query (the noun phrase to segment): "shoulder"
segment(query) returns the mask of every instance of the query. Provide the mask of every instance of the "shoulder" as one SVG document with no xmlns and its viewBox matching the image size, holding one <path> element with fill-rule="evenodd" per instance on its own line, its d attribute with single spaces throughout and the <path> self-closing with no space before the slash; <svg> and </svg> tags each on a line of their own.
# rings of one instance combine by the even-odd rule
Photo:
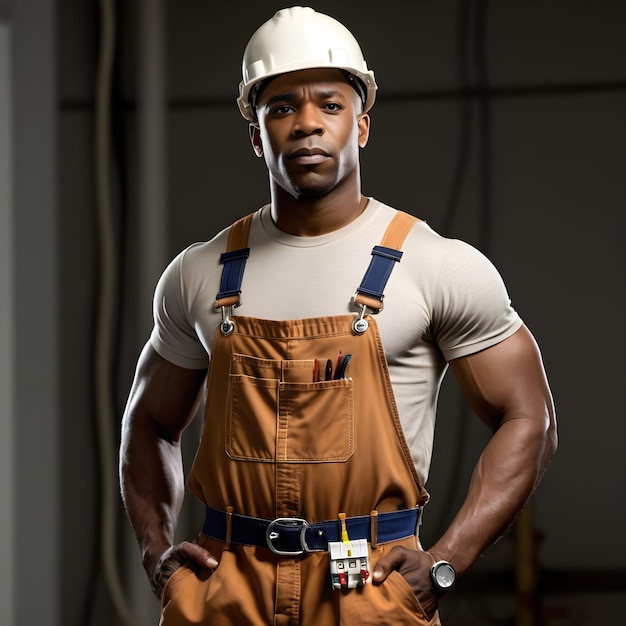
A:
<svg viewBox="0 0 626 626">
<path fill-rule="evenodd" d="M 499 273 L 490 259 L 486 255 L 473 245 L 463 240 L 445 237 L 436 232 L 426 221 L 418 221 L 413 227 L 407 236 L 404 248 L 407 265 L 413 265 L 436 273 L 432 277 L 439 285 L 441 280 L 464 281 L 469 277 L 473 277 L 478 280 L 482 277 L 488 280 L 496 278 L 500 279 Z"/>
<path fill-rule="evenodd" d="M 469 243 L 458 240 L 448 240 L 450 244 L 439 270 L 433 292 L 433 331 L 440 348 L 448 360 L 474 353 L 496 344 L 513 334 L 521 325 L 522 321 L 512 304 L 505 282 L 499 271 L 488 257 Z"/>
<path fill-rule="evenodd" d="M 236 220 L 230 225 L 219 232 L 211 239 L 206 241 L 196 242 L 179 252 L 177 256 L 173 259 L 171 264 L 177 267 L 183 280 L 191 279 L 198 273 L 205 275 L 209 272 L 220 266 L 220 257 L 227 249 L 228 239 L 232 226 L 241 221 L 242 218 Z M 259 227 L 259 218 L 260 210 L 250 214 L 253 217 L 252 222 L 254 230 Z"/>
</svg>

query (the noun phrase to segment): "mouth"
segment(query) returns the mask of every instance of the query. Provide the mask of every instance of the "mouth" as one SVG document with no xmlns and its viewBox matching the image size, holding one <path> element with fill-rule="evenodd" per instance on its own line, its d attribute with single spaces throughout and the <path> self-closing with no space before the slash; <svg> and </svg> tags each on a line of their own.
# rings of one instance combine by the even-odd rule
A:
<svg viewBox="0 0 626 626">
<path fill-rule="evenodd" d="M 320 163 L 331 157 L 324 149 L 317 147 L 313 147 L 311 148 L 301 148 L 294 151 L 288 155 L 288 160 L 301 164 L 308 165 L 312 165 Z"/>
</svg>

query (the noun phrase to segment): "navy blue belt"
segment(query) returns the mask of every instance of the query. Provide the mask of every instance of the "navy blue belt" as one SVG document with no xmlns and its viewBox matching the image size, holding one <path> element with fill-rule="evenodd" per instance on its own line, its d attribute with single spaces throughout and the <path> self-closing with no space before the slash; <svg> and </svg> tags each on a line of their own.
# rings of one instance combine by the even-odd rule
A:
<svg viewBox="0 0 626 626">
<path fill-rule="evenodd" d="M 278 518 L 271 520 L 224 512 L 207 506 L 202 532 L 215 539 L 230 544 L 240 544 L 267 548 L 277 554 L 287 556 L 296 556 L 307 552 L 328 551 L 328 542 L 342 541 L 342 525 L 340 519 L 311 523 L 299 517 Z M 345 522 L 348 535 L 351 540 L 365 539 L 374 544 L 391 542 L 415 535 L 420 521 L 421 507 L 411 509 L 346 518 Z"/>
</svg>

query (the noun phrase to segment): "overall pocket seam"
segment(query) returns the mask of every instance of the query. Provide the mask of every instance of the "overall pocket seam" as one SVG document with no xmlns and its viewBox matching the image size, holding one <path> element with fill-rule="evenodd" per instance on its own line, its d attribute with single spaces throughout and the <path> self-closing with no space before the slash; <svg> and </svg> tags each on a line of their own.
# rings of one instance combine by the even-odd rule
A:
<svg viewBox="0 0 626 626">
<path fill-rule="evenodd" d="M 225 453 L 234 460 L 268 463 L 311 463 L 346 462 L 356 451 L 353 381 L 349 379 L 305 383 L 299 382 L 281 382 L 275 378 L 264 378 L 241 373 L 230 373 L 229 382 L 225 431 Z M 274 372 L 281 366 L 279 361 L 274 366 L 270 365 L 266 368 Z M 239 362 L 248 359 L 236 354 Z M 268 405 L 275 407 L 273 411 L 267 409 Z M 268 360 L 260 359 L 266 365 Z"/>
</svg>

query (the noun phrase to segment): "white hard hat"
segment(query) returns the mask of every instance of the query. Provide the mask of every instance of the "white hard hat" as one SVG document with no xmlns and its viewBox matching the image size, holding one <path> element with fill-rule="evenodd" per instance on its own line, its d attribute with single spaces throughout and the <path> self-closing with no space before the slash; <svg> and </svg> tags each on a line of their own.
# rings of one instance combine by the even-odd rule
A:
<svg viewBox="0 0 626 626">
<path fill-rule="evenodd" d="M 368 69 L 359 44 L 350 31 L 338 21 L 309 7 L 297 6 L 280 10 L 253 34 L 244 52 L 242 67 L 243 79 L 240 84 L 237 102 L 243 116 L 250 121 L 256 121 L 251 100 L 251 89 L 267 78 L 291 71 L 316 68 L 334 68 L 341 69 L 358 78 L 363 83 L 362 96 L 365 112 L 373 106 L 377 88 L 373 71 Z M 358 92 L 362 86 L 354 85 Z"/>
</svg>

